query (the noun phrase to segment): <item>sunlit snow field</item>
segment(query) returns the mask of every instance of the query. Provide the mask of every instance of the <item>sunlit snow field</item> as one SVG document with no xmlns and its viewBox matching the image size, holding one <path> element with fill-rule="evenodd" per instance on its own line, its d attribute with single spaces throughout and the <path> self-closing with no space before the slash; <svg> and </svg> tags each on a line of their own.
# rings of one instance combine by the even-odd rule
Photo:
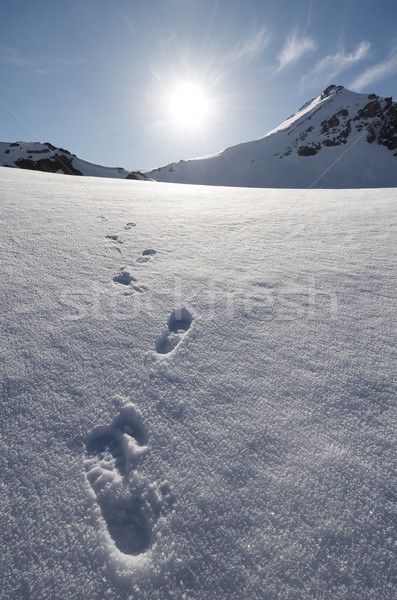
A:
<svg viewBox="0 0 397 600">
<path fill-rule="evenodd" d="M 71 177 L 1 168 L 0 175 L 1 303 L 1 397 L 0 594 L 2 599 L 262 599 L 395 599 L 396 562 L 396 504 L 395 451 L 396 442 L 394 321 L 396 278 L 394 267 L 396 190 L 288 190 L 221 188 Z"/>
</svg>

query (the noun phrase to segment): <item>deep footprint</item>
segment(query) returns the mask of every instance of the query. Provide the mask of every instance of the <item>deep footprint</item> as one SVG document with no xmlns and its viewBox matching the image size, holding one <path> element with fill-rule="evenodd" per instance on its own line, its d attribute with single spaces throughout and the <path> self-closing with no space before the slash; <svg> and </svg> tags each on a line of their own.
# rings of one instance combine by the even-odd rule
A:
<svg viewBox="0 0 397 600">
<path fill-rule="evenodd" d="M 192 314 L 184 307 L 172 311 L 168 321 L 168 331 L 163 334 L 158 340 L 156 344 L 156 351 L 160 354 L 167 354 L 173 351 L 190 328 L 193 318 Z"/>
<path fill-rule="evenodd" d="M 136 282 L 136 278 L 135 278 L 127 271 L 123 271 L 118 275 L 114 277 L 113 278 L 113 282 L 123 285 L 128 286 L 133 282 Z"/>
<path fill-rule="evenodd" d="M 156 250 L 152 249 L 145 249 L 137 260 L 137 262 L 142 263 L 149 261 L 157 252 Z"/>
<path fill-rule="evenodd" d="M 146 448 L 147 434 L 140 415 L 131 404 L 122 409 L 110 427 L 99 427 L 93 430 L 86 444 L 85 467 L 87 478 L 93 490 L 110 535 L 115 545 L 122 553 L 135 556 L 147 551 L 153 544 L 152 523 L 160 511 L 160 507 L 153 504 L 150 499 L 150 495 L 145 493 L 149 488 L 148 482 L 143 485 L 131 473 L 132 468 Z"/>
</svg>

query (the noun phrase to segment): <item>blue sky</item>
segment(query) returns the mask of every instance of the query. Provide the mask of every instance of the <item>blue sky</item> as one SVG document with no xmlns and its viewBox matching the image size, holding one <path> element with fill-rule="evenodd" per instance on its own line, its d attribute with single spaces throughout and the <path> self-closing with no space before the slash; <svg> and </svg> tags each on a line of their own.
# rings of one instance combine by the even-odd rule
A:
<svg viewBox="0 0 397 600">
<path fill-rule="evenodd" d="M 66 2 L 20 0 L 3 4 L 0 26 L 0 141 L 49 141 L 93 162 L 129 168 L 155 167 L 181 159 L 211 154 L 232 145 L 264 135 L 331 83 L 342 84 L 350 89 L 397 98 L 397 0 L 391 0 L 177 0 L 112 0 L 70 0 Z M 169 115 L 167 98 L 180 83 L 187 81 L 200 87 L 207 97 L 208 112 L 198 126 L 181 128 Z"/>
</svg>

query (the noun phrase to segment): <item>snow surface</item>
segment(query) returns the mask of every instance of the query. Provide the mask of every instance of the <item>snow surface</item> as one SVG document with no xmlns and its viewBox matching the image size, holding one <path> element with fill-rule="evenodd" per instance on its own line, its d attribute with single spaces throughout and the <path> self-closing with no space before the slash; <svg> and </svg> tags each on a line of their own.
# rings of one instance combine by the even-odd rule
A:
<svg viewBox="0 0 397 600">
<path fill-rule="evenodd" d="M 262 138 L 235 145 L 219 153 L 197 159 L 183 160 L 155 169 L 142 172 L 158 181 L 164 182 L 227 186 L 281 188 L 360 188 L 397 187 L 397 153 L 381 144 L 375 139 L 371 144 L 366 140 L 371 127 L 376 139 L 385 124 L 385 117 L 390 116 L 391 109 L 395 110 L 395 104 L 387 105 L 389 100 L 374 96 L 385 113 L 380 117 L 361 117 L 360 113 L 369 103 L 374 102 L 373 95 L 359 94 L 342 87 L 334 86 L 335 90 L 322 94 L 304 105 L 300 110 Z M 316 148 L 316 155 L 302 155 L 299 151 L 303 147 Z M 324 122 L 337 117 L 338 126 L 323 128 Z M 391 129 L 397 125 L 391 118 Z"/>
<path fill-rule="evenodd" d="M 396 575 L 395 380 L 395 341 L 394 320 L 396 277 L 393 267 L 396 190 L 264 190 L 201 187 L 61 176 L 4 168 L 0 170 L 1 242 L 1 364 L 2 368 L 0 522 L 1 549 L 0 594 L 2 599 L 328 599 L 394 599 Z"/>
</svg>

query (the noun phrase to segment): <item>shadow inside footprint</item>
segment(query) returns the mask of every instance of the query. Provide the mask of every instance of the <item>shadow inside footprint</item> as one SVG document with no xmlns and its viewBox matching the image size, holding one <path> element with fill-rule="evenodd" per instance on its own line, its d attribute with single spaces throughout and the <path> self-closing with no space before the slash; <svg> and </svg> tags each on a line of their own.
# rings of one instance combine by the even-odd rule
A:
<svg viewBox="0 0 397 600">
<path fill-rule="evenodd" d="M 167 332 L 157 340 L 156 347 L 157 354 L 167 354 L 174 350 L 190 327 L 193 319 L 192 314 L 184 307 L 172 311 L 168 321 L 168 332 Z"/>
<path fill-rule="evenodd" d="M 105 238 L 116 242 L 120 244 L 124 243 L 123 242 L 119 237 L 120 236 L 116 235 L 110 234 L 112 235 L 106 235 Z"/>
<path fill-rule="evenodd" d="M 142 263 L 149 261 L 157 252 L 156 250 L 150 248 L 145 250 L 144 250 L 141 255 L 137 260 L 137 262 Z"/>
<path fill-rule="evenodd" d="M 137 410 L 132 406 L 126 406 L 121 409 L 119 413 L 113 421 L 113 426 L 121 432 L 133 437 L 140 445 L 144 445 L 147 443 L 148 439 L 147 433 L 141 416 Z"/>
<path fill-rule="evenodd" d="M 147 515 L 145 502 L 139 496 L 133 499 L 127 498 L 120 498 L 107 502 L 102 502 L 101 509 L 102 514 L 105 520 L 110 534 L 115 544 L 119 550 L 125 554 L 132 555 L 138 555 L 148 550 L 152 543 L 151 525 Z"/>
<path fill-rule="evenodd" d="M 172 312 L 169 318 L 168 325 L 170 332 L 177 333 L 181 333 L 186 332 L 190 328 L 192 321 L 192 315 L 185 307 L 172 311 Z"/>
<path fill-rule="evenodd" d="M 133 406 L 127 406 L 121 409 L 111 426 L 98 427 L 93 430 L 86 443 L 85 469 L 87 478 L 92 488 L 111 537 L 115 545 L 122 553 L 135 556 L 147 551 L 153 543 L 152 522 L 158 512 L 147 498 L 148 483 L 136 475 L 131 476 L 131 466 L 134 462 L 134 452 L 139 454 L 147 441 L 147 433 L 141 416 Z M 129 436 L 135 441 L 135 447 L 130 447 L 128 441 Z"/>
<path fill-rule="evenodd" d="M 118 275 L 114 277 L 113 278 L 113 282 L 123 285 L 127 286 L 131 284 L 131 282 L 135 282 L 137 280 L 127 271 L 123 271 Z"/>
<path fill-rule="evenodd" d="M 114 461 L 114 465 L 120 475 L 124 474 L 127 466 L 125 454 L 123 450 L 121 440 L 111 428 L 103 427 L 94 429 L 86 444 L 86 450 L 87 458 L 94 458 L 108 464 L 109 468 L 112 460 Z"/>
</svg>

